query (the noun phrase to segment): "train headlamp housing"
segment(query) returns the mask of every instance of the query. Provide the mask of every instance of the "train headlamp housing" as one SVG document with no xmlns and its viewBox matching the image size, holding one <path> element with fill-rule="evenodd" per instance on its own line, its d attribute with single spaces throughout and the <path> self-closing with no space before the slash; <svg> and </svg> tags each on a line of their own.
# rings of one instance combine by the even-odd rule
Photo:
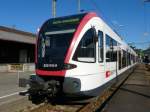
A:
<svg viewBox="0 0 150 112">
<path fill-rule="evenodd" d="M 64 69 L 69 70 L 69 69 L 73 69 L 77 67 L 77 65 L 68 63 L 65 63 L 64 65 Z"/>
</svg>

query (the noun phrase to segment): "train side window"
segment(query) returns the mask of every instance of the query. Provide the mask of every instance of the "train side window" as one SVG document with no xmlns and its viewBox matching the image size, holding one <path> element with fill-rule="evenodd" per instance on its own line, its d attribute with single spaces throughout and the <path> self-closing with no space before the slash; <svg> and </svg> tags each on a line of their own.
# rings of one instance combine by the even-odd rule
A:
<svg viewBox="0 0 150 112">
<path fill-rule="evenodd" d="M 122 49 L 120 48 L 118 52 L 119 56 L 119 61 L 118 59 L 119 63 L 119 71 L 122 67 Z M 119 45 L 120 47 L 120 44 Z"/>
<path fill-rule="evenodd" d="M 100 31 L 98 33 L 98 60 L 99 62 L 103 62 L 103 53 L 104 55 L 103 51 L 104 53 L 103 42 L 103 33 L 104 32 Z"/>
<path fill-rule="evenodd" d="M 117 49 L 118 45 L 117 47 L 117 41 L 116 41 L 107 35 L 106 36 L 106 62 L 112 62 L 117 61 Z"/>
<path fill-rule="evenodd" d="M 107 34 L 106 36 L 106 62 L 110 62 L 111 60 L 111 48 L 110 50 L 111 46 L 110 48 L 111 39 Z"/>
<path fill-rule="evenodd" d="M 127 64 L 128 66 L 131 65 L 130 54 L 129 50 L 127 53 Z"/>
<path fill-rule="evenodd" d="M 131 53 L 129 53 L 129 58 L 128 56 L 129 60 L 129 65 L 131 65 Z"/>
<path fill-rule="evenodd" d="M 122 68 L 126 67 L 127 65 L 127 53 L 124 49 L 123 51 L 122 64 Z"/>
<path fill-rule="evenodd" d="M 93 30 L 92 28 L 88 30 L 84 35 L 79 43 L 78 47 L 77 48 L 73 57 L 73 60 L 82 62 L 86 62 L 91 63 L 96 62 L 96 49 L 95 38 L 93 34 L 94 34 Z"/>
<path fill-rule="evenodd" d="M 118 51 L 117 40 L 116 42 L 113 38 L 112 42 L 113 46 L 112 53 L 112 60 L 110 61 L 117 61 L 117 49 Z"/>
<path fill-rule="evenodd" d="M 131 66 L 133 63 L 133 54 L 131 54 Z"/>
<path fill-rule="evenodd" d="M 128 49 L 126 52 L 126 66 L 129 66 L 129 59 L 128 56 L 129 58 L 128 53 Z"/>
</svg>

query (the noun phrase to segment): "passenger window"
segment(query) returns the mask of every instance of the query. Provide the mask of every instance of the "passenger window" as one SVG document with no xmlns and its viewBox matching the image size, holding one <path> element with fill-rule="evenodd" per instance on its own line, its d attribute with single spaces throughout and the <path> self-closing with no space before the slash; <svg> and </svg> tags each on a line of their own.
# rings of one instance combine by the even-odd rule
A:
<svg viewBox="0 0 150 112">
<path fill-rule="evenodd" d="M 127 50 L 127 66 L 131 65 L 130 54 L 129 50 L 128 52 Z"/>
<path fill-rule="evenodd" d="M 113 55 L 112 60 L 113 61 L 117 61 L 117 52 L 118 48 L 117 41 L 116 42 L 113 38 L 112 42 L 113 40 L 113 46 L 112 57 Z"/>
<path fill-rule="evenodd" d="M 111 38 L 110 36 L 106 35 L 106 62 L 112 62 L 117 61 L 117 49 L 118 45 L 117 47 L 117 41 Z"/>
<path fill-rule="evenodd" d="M 92 28 L 88 30 L 84 35 L 79 43 L 79 44 L 77 48 L 73 57 L 73 60 L 83 62 L 95 62 L 96 60 L 96 47 L 95 42 L 94 31 Z"/>
<path fill-rule="evenodd" d="M 122 67 L 122 52 L 121 47 L 118 52 L 119 54 L 119 61 L 118 59 L 119 63 L 119 71 Z M 119 45 L 120 47 L 120 44 Z"/>
<path fill-rule="evenodd" d="M 103 45 L 103 33 L 104 32 L 100 31 L 98 33 L 98 60 L 99 62 L 103 62 L 103 50 L 104 52 Z"/>
<path fill-rule="evenodd" d="M 123 51 L 122 60 L 122 68 L 126 67 L 127 65 L 127 53 L 124 49 Z"/>
<path fill-rule="evenodd" d="M 107 34 L 106 37 L 106 62 L 110 62 L 111 58 L 111 53 L 110 44 L 111 42 L 109 41 L 111 41 L 109 36 Z"/>
</svg>

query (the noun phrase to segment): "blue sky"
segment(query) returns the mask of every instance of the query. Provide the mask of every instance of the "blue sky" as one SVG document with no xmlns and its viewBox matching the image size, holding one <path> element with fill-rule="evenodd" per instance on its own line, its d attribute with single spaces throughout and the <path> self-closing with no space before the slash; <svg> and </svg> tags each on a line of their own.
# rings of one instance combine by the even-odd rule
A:
<svg viewBox="0 0 150 112">
<path fill-rule="evenodd" d="M 146 42 L 150 41 L 150 3 L 145 3 L 144 5 L 143 0 L 81 0 L 81 9 L 83 9 L 86 11 L 93 11 L 95 12 L 102 17 L 103 17 L 106 22 L 117 30 L 123 37 L 126 42 Z M 25 31 L 36 33 L 38 27 L 40 27 L 44 21 L 48 19 L 48 18 L 52 18 L 51 7 L 52 0 L 0 0 L 0 25 L 5 26 L 11 27 L 15 26 L 17 30 L 18 29 Z M 63 16 L 77 13 L 77 0 L 57 0 L 57 7 L 56 16 Z M 137 43 L 138 47 L 144 47 L 148 45 L 149 44 L 145 44 L 139 45 Z"/>
</svg>

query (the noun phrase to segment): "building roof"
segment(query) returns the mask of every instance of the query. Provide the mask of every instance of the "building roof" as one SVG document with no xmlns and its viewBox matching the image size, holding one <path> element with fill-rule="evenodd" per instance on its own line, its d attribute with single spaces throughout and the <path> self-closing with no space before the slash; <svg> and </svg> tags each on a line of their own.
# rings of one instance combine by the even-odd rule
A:
<svg viewBox="0 0 150 112">
<path fill-rule="evenodd" d="M 31 44 L 35 44 L 36 40 L 36 35 L 32 33 L 19 30 L 13 28 L 3 27 L 5 26 L 0 26 L 0 40 L 13 41 L 18 42 Z"/>
</svg>

